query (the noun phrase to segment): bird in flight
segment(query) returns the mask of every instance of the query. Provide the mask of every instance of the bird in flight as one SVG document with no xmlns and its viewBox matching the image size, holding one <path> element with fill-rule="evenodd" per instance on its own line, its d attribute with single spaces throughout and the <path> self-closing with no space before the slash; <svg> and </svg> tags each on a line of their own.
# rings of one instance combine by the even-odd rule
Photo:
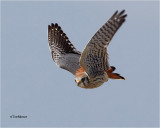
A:
<svg viewBox="0 0 160 128">
<path fill-rule="evenodd" d="M 125 78 L 119 74 L 118 73 L 114 73 L 112 72 L 116 69 L 114 66 L 110 66 L 108 60 L 107 46 L 108 46 L 114 35 L 120 27 L 125 21 L 127 14 L 124 14 L 126 10 L 122 10 L 121 12 L 116 11 L 111 17 L 95 34 L 90 40 L 83 51 L 83 52 L 78 51 L 70 41 L 66 34 L 65 34 L 61 28 L 57 23 L 49 25 L 48 26 L 48 41 L 50 50 L 53 60 L 56 64 L 59 67 L 69 71 L 70 72 L 75 76 L 75 81 L 79 87 L 84 88 L 89 88 L 87 89 L 95 88 L 100 86 L 105 82 L 107 82 L 109 78 L 112 79 L 121 79 L 125 80 Z"/>
</svg>

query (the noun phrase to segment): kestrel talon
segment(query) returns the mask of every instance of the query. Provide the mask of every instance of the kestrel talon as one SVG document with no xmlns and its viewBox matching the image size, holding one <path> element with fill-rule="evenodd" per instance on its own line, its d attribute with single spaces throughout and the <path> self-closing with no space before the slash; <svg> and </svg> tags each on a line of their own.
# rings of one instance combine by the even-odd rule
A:
<svg viewBox="0 0 160 128">
<path fill-rule="evenodd" d="M 112 73 L 115 69 L 115 67 L 111 66 L 109 66 L 108 58 L 107 47 L 109 44 L 114 35 L 120 27 L 125 21 L 127 14 L 124 14 L 125 10 L 123 10 L 119 14 L 117 10 L 111 17 L 95 34 L 91 39 L 87 45 L 82 53 L 75 48 L 61 28 L 57 23 L 55 24 L 48 25 L 48 38 L 49 46 L 52 56 L 53 59 L 57 66 L 64 69 L 69 71 L 70 72 L 74 75 L 75 75 L 75 80 L 78 86 L 84 88 L 95 88 L 100 86 L 105 82 L 107 82 L 109 78 L 112 79 L 121 79 L 125 80 L 125 78 L 121 76 L 121 75 L 117 73 Z"/>
</svg>

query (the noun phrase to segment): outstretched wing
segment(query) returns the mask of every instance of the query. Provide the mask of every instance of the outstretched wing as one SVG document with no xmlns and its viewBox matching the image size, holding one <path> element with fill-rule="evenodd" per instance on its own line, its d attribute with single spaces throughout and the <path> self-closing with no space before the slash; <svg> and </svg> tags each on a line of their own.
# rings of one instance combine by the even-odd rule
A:
<svg viewBox="0 0 160 128">
<path fill-rule="evenodd" d="M 85 48 L 80 58 L 80 63 L 83 67 L 87 73 L 90 77 L 95 77 L 97 74 L 98 73 L 105 71 L 109 68 L 108 58 L 107 47 L 114 35 L 125 20 L 126 14 L 124 15 L 125 10 L 123 10 L 119 14 L 117 10 L 108 21 L 99 29 L 91 39 Z"/>
<path fill-rule="evenodd" d="M 81 54 L 73 45 L 69 40 L 65 33 L 63 32 L 61 28 L 57 23 L 55 24 L 52 23 L 51 25 L 48 25 L 48 38 L 49 46 L 52 56 L 53 59 L 57 66 L 59 66 L 61 68 L 65 69 L 69 71 L 73 74 L 75 74 L 76 70 L 80 67 L 79 60 Z"/>
</svg>

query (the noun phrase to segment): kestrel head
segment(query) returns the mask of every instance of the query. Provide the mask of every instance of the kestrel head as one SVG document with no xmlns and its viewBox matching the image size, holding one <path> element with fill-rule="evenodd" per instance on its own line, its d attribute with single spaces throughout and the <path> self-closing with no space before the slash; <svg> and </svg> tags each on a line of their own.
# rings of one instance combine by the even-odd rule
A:
<svg viewBox="0 0 160 128">
<path fill-rule="evenodd" d="M 82 75 L 75 78 L 75 81 L 79 87 L 84 88 L 86 88 L 88 86 L 89 82 L 89 78 L 87 74 L 86 75 L 86 71 L 85 73 L 84 71 Z"/>
<path fill-rule="evenodd" d="M 96 88 L 103 84 L 104 82 L 108 81 L 108 76 L 106 72 L 100 72 L 96 75 L 98 76 L 93 77 L 89 77 L 89 75 L 85 72 L 83 72 L 83 68 L 82 67 L 78 69 L 76 73 L 75 81 L 79 87 L 84 88 Z"/>
</svg>

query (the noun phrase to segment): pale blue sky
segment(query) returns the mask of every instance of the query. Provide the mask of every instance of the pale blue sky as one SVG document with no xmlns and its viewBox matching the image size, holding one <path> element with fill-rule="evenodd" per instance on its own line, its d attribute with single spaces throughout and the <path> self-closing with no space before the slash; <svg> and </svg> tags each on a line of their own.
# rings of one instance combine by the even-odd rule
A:
<svg viewBox="0 0 160 128">
<path fill-rule="evenodd" d="M 84 126 L 88 127 L 97 126 L 119 127 L 130 126 L 134 127 L 147 126 L 149 127 L 158 126 L 158 92 L 158 45 L 159 41 L 158 38 L 159 34 L 158 27 L 159 27 L 158 20 L 158 2 L 120 2 L 116 1 L 112 2 L 107 1 L 101 2 L 40 2 L 2 2 L 1 8 L 2 10 L 1 27 L 2 45 L 1 43 L 2 57 L 2 125 L 18 127 L 27 126 L 37 127 L 70 126 Z M 99 88 L 93 89 L 84 89 L 77 87 L 74 81 L 74 76 L 68 72 L 57 67 L 52 60 L 51 55 L 49 51 L 47 39 L 47 30 L 48 24 L 57 22 L 62 28 L 77 49 L 82 51 L 90 39 L 95 33 L 110 17 L 116 10 L 120 10 L 125 9 L 128 15 L 127 20 L 116 34 L 108 47 L 110 58 L 109 60 L 110 64 L 116 67 L 116 71 L 126 78 L 126 80 L 110 80 Z M 12 115 L 27 115 L 28 119 L 15 119 L 9 117 Z"/>
</svg>

